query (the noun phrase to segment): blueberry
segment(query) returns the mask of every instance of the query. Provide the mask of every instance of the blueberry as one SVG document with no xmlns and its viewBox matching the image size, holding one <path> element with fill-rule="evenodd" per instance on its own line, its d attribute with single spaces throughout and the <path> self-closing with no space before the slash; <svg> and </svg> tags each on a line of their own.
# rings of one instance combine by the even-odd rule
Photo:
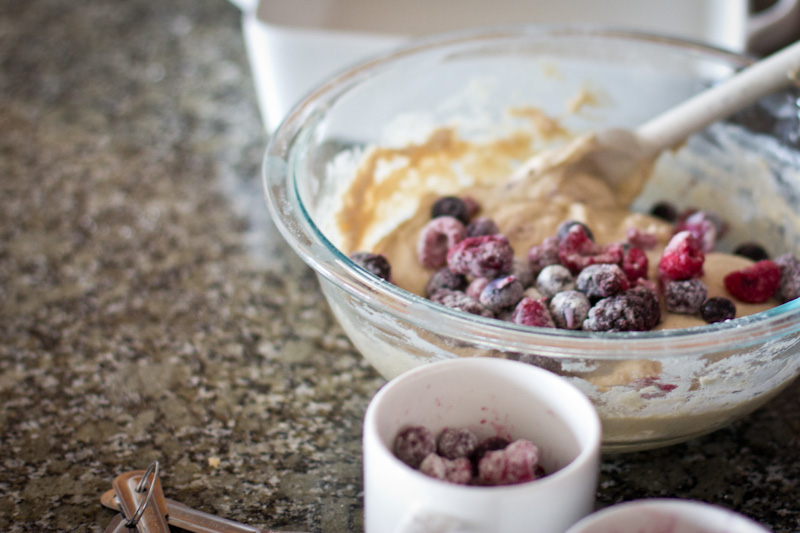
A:
<svg viewBox="0 0 800 533">
<path fill-rule="evenodd" d="M 769 258 L 769 254 L 767 252 L 760 244 L 753 242 L 747 242 L 739 245 L 733 252 L 734 254 L 749 258 L 756 262 Z"/>
<path fill-rule="evenodd" d="M 468 282 L 467 278 L 463 275 L 454 273 L 448 267 L 443 267 L 435 272 L 429 279 L 425 288 L 425 293 L 428 298 L 439 289 L 447 289 L 459 291 L 463 291 L 467 288 Z"/>
<path fill-rule="evenodd" d="M 585 267 L 578 275 L 574 284 L 577 290 L 585 294 L 590 300 L 594 301 L 611 296 L 627 289 L 628 281 L 624 271 L 618 266 L 614 264 L 595 264 Z"/>
<path fill-rule="evenodd" d="M 435 453 L 436 449 L 436 439 L 430 430 L 423 426 L 407 426 L 401 430 L 395 438 L 394 447 L 394 454 L 402 461 L 413 468 L 418 468 L 422 461 L 430 454 Z"/>
<path fill-rule="evenodd" d="M 563 222 L 558 226 L 557 231 L 557 236 L 560 240 L 564 239 L 569 231 L 573 226 L 578 225 L 582 227 L 586 236 L 591 240 L 594 241 L 594 237 L 592 231 L 584 224 L 578 221 L 568 220 Z"/>
<path fill-rule="evenodd" d="M 450 216 L 456 218 L 464 224 L 468 224 L 470 217 L 470 213 L 469 206 L 460 198 L 453 196 L 446 196 L 437 200 L 433 205 L 431 209 L 431 218 L 437 218 L 443 216 Z"/>
<path fill-rule="evenodd" d="M 554 321 L 558 328 L 574 330 L 581 328 L 583 321 L 587 318 L 591 304 L 587 296 L 579 291 L 570 290 L 561 292 L 555 294 L 550 302 L 549 308 Z"/>
<path fill-rule="evenodd" d="M 536 281 L 536 287 L 542 295 L 548 298 L 559 292 L 567 290 L 571 290 L 575 288 L 575 282 L 574 278 L 568 269 L 561 265 L 547 265 L 538 275 Z"/>
<path fill-rule="evenodd" d="M 473 432 L 466 428 L 445 428 L 438 437 L 437 450 L 439 455 L 447 459 L 454 459 L 462 457 L 470 457 L 474 452 L 478 445 L 478 438 Z"/>
<path fill-rule="evenodd" d="M 583 329 L 589 331 L 647 331 L 652 329 L 659 323 L 661 316 L 660 305 L 657 295 L 652 291 L 644 287 L 636 287 L 611 297 L 600 300 L 595 306 L 590 309 L 589 314 L 583 325 Z"/>
<path fill-rule="evenodd" d="M 349 257 L 358 265 L 382 279 L 391 282 L 391 266 L 386 257 L 380 254 L 359 251 L 352 253 Z"/>
<path fill-rule="evenodd" d="M 446 289 L 440 289 L 432 294 L 430 298 L 432 302 L 438 303 L 454 309 L 486 317 L 494 317 L 494 313 L 479 302 L 462 291 L 457 291 Z"/>
<path fill-rule="evenodd" d="M 706 285 L 700 279 L 690 279 L 692 280 L 674 281 L 668 281 L 664 286 L 664 297 L 666 309 L 671 312 L 685 314 L 695 314 L 699 312 L 701 307 L 706 300 L 708 292 Z"/>
<path fill-rule="evenodd" d="M 659 202 L 651 207 L 650 214 L 653 216 L 668 222 L 672 223 L 676 221 L 678 217 L 677 209 L 670 203 L 666 202 Z"/>
<path fill-rule="evenodd" d="M 721 297 L 711 297 L 702 305 L 700 310 L 701 316 L 706 322 L 711 323 L 720 322 L 734 318 L 736 314 L 736 308 L 734 302 L 727 298 Z"/>
<path fill-rule="evenodd" d="M 479 217 L 467 224 L 466 229 L 466 237 L 473 237 L 489 235 L 500 233 L 499 228 L 493 220 L 487 217 Z"/>
<path fill-rule="evenodd" d="M 496 313 L 504 309 L 515 306 L 523 297 L 524 289 L 521 283 L 513 276 L 505 276 L 490 281 L 482 290 L 478 299 L 481 304 Z"/>
</svg>

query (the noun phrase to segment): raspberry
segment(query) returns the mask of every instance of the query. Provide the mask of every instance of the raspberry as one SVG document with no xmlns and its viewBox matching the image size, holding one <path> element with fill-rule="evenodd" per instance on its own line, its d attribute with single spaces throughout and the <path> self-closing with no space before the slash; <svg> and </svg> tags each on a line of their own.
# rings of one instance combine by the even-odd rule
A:
<svg viewBox="0 0 800 533">
<path fill-rule="evenodd" d="M 658 202 L 650 209 L 650 214 L 665 221 L 672 223 L 676 221 L 678 217 L 677 209 L 671 204 L 667 202 Z"/>
<path fill-rule="evenodd" d="M 559 263 L 559 239 L 555 236 L 551 236 L 544 239 L 542 243 L 530 247 L 527 253 L 527 260 L 534 274 L 537 274 L 546 266 Z"/>
<path fill-rule="evenodd" d="M 662 277 L 672 280 L 684 280 L 699 276 L 702 272 L 705 256 L 700 243 L 689 231 L 683 231 L 674 235 L 666 247 L 658 265 L 659 272 Z"/>
<path fill-rule="evenodd" d="M 351 260 L 361 267 L 382 279 L 391 282 L 391 266 L 387 258 L 381 254 L 358 251 L 353 253 L 349 256 Z"/>
<path fill-rule="evenodd" d="M 619 266 L 612 264 L 596 264 L 587 266 L 578 275 L 575 282 L 576 289 L 583 293 L 592 301 L 596 301 L 616 294 L 628 288 L 628 281 L 624 272 Z"/>
<path fill-rule="evenodd" d="M 491 281 L 483 288 L 479 296 L 478 301 L 487 308 L 496 313 L 504 309 L 515 306 L 523 297 L 524 289 L 521 283 L 513 276 L 504 276 Z"/>
<path fill-rule="evenodd" d="M 451 460 L 432 453 L 427 456 L 421 463 L 419 468 L 420 472 L 431 477 L 445 481 L 458 484 L 467 485 L 472 481 L 473 473 L 472 465 L 469 459 L 464 457 Z"/>
<path fill-rule="evenodd" d="M 515 323 L 530 326 L 551 328 L 555 328 L 555 324 L 544 298 L 536 300 L 525 297 L 517 304 L 511 317 L 511 321 Z"/>
<path fill-rule="evenodd" d="M 634 247 L 644 250 L 649 250 L 655 248 L 658 244 L 659 241 L 657 236 L 652 233 L 643 231 L 634 227 L 628 227 L 626 230 L 626 238 L 628 243 Z"/>
<path fill-rule="evenodd" d="M 734 254 L 749 258 L 754 261 L 758 261 L 768 259 L 769 255 L 765 249 L 760 244 L 753 242 L 745 242 L 736 247 L 733 252 Z"/>
<path fill-rule="evenodd" d="M 478 445 L 478 438 L 473 432 L 466 428 L 445 428 L 439 436 L 438 441 L 438 454 L 447 459 L 453 459 L 472 456 Z"/>
<path fill-rule="evenodd" d="M 522 438 L 513 442 L 503 449 L 489 452 L 478 462 L 478 473 L 480 483 L 488 485 L 508 485 L 531 481 L 537 479 L 537 469 L 539 457 L 539 451 L 535 444 Z"/>
<path fill-rule="evenodd" d="M 576 274 L 591 264 L 607 263 L 620 264 L 623 256 L 622 244 L 613 243 L 601 248 L 588 236 L 582 224 L 573 224 L 558 246 L 558 255 L 560 263 L 569 269 L 572 273 Z"/>
<path fill-rule="evenodd" d="M 582 228 L 584 233 L 590 240 L 594 241 L 594 237 L 592 232 L 589 227 L 582 223 L 577 221 L 572 220 L 568 220 L 563 222 L 558 226 L 556 234 L 559 240 L 563 240 L 567 235 L 570 229 L 576 225 Z"/>
<path fill-rule="evenodd" d="M 433 269 L 441 268 L 447 264 L 447 256 L 450 249 L 465 238 L 465 230 L 463 224 L 455 218 L 447 216 L 442 216 L 429 221 L 420 233 L 417 244 L 417 255 L 419 263 L 426 268 Z"/>
<path fill-rule="evenodd" d="M 786 253 L 780 256 L 775 259 L 775 263 L 781 268 L 781 278 L 777 293 L 778 298 L 783 302 L 792 300 L 800 296 L 800 261 L 791 254 Z"/>
<path fill-rule="evenodd" d="M 445 196 L 437 200 L 433 205 L 431 209 L 431 218 L 435 219 L 439 217 L 446 216 L 452 217 L 457 219 L 463 224 L 467 224 L 470 218 L 469 209 L 465 202 L 460 198 L 453 196 Z"/>
<path fill-rule="evenodd" d="M 667 282 L 664 286 L 664 296 L 666 309 L 671 312 L 685 314 L 695 314 L 699 312 L 701 307 L 707 298 L 708 291 L 706 286 L 700 279 L 691 279 L 693 280 L 671 281 Z"/>
<path fill-rule="evenodd" d="M 540 272 L 536 279 L 536 287 L 543 296 L 548 298 L 559 292 L 567 290 L 571 290 L 575 288 L 575 280 L 569 270 L 563 266 L 559 265 L 549 265 Z"/>
<path fill-rule="evenodd" d="M 472 314 L 488 317 L 494 317 L 494 313 L 490 310 L 483 306 L 480 302 L 463 292 L 446 289 L 440 289 L 430 296 L 431 301 L 437 303 Z"/>
<path fill-rule="evenodd" d="M 621 266 L 628 280 L 632 282 L 641 279 L 647 278 L 649 264 L 647 256 L 643 250 L 635 246 L 627 246 L 624 250 Z"/>
<path fill-rule="evenodd" d="M 408 426 L 401 430 L 395 438 L 394 447 L 394 454 L 402 461 L 413 468 L 418 468 L 421 462 L 430 454 L 435 453 L 436 449 L 436 441 L 434 436 L 430 430 L 423 426 Z"/>
<path fill-rule="evenodd" d="M 590 309 L 588 317 L 583 324 L 583 329 L 589 331 L 647 331 L 653 329 L 660 320 L 660 305 L 657 295 L 652 291 L 646 288 L 638 286 L 617 295 L 599 301 L 595 306 Z"/>
<path fill-rule="evenodd" d="M 481 459 L 490 451 L 502 450 L 510 444 L 510 441 L 500 436 L 492 436 L 494 437 L 489 437 L 479 442 L 474 451 L 471 458 L 476 471 Z"/>
<path fill-rule="evenodd" d="M 718 239 L 722 236 L 725 230 L 725 225 L 720 218 L 716 215 L 707 211 L 696 211 L 677 224 L 676 232 L 688 231 L 697 239 L 705 253 L 712 251 L 714 248 Z"/>
<path fill-rule="evenodd" d="M 738 300 L 748 303 L 763 303 L 773 296 L 779 287 L 781 279 L 781 269 L 776 263 L 770 260 L 762 260 L 749 267 L 727 274 L 724 278 L 725 288 Z"/>
<path fill-rule="evenodd" d="M 727 320 L 735 318 L 736 314 L 736 309 L 735 305 L 730 299 L 722 297 L 711 297 L 701 307 L 700 312 L 701 316 L 706 322 L 711 323 L 721 322 Z"/>
<path fill-rule="evenodd" d="M 462 291 L 467 288 L 468 282 L 465 276 L 452 272 L 448 267 L 443 267 L 435 272 L 429 279 L 425 288 L 425 293 L 428 298 L 439 289 L 448 289 L 458 291 Z"/>
<path fill-rule="evenodd" d="M 489 235 L 500 233 L 499 229 L 493 220 L 487 217 L 480 217 L 470 222 L 466 227 L 466 237 L 473 237 Z"/>
<path fill-rule="evenodd" d="M 578 291 L 571 290 L 560 292 L 554 295 L 549 306 L 550 311 L 555 324 L 558 328 L 574 330 L 581 328 L 583 322 L 587 317 L 591 304 L 587 296 Z"/>
<path fill-rule="evenodd" d="M 492 279 L 511 272 L 513 264 L 513 249 L 505 236 L 499 234 L 466 238 L 451 248 L 447 255 L 447 263 L 451 270 L 460 274 L 468 275 L 474 278 L 479 277 L 486 277 Z"/>
</svg>

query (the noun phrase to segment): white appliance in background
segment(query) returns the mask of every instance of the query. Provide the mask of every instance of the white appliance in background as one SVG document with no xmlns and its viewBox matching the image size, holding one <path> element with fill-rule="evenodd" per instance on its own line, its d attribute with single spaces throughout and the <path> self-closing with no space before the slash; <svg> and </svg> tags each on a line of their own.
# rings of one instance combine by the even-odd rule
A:
<svg viewBox="0 0 800 533">
<path fill-rule="evenodd" d="M 266 132 L 272 132 L 295 103 L 328 76 L 362 59 L 400 45 L 409 38 L 478 26 L 523 23 L 591 23 L 622 29 L 648 32 L 700 41 L 735 51 L 750 50 L 760 52 L 789 42 L 797 25 L 800 0 L 778 0 L 772 6 L 754 15 L 750 14 L 748 0 L 543 0 L 230 0 L 243 11 L 243 31 Z"/>
</svg>

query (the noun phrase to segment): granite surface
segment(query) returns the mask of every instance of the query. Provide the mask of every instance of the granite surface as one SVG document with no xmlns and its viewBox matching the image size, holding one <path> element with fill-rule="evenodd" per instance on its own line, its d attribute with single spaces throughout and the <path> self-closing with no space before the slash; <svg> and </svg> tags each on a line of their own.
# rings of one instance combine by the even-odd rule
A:
<svg viewBox="0 0 800 533">
<path fill-rule="evenodd" d="M 98 503 L 116 475 L 160 461 L 165 494 L 192 506 L 246 523 L 285 530 L 358 532 L 362 527 L 360 424 L 369 399 L 384 382 L 356 353 L 327 308 L 314 277 L 275 232 L 263 205 L 258 173 L 265 142 L 241 36 L 239 11 L 224 0 L 89 0 L 81 2 L 0 0 L 0 450 L 0 531 L 102 531 L 115 514 Z M 712 435 L 662 450 L 605 457 L 602 466 L 597 507 L 637 498 L 660 496 L 699 499 L 735 509 L 782 533 L 800 532 L 800 385 L 795 384 L 758 412 Z"/>
</svg>

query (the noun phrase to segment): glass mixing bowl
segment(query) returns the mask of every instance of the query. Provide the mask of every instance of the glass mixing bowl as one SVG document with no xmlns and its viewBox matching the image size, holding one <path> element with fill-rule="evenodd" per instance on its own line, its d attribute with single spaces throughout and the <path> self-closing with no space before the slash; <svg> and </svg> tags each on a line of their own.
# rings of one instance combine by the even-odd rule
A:
<svg viewBox="0 0 800 533">
<path fill-rule="evenodd" d="M 632 128 L 750 63 L 753 59 L 702 45 L 653 36 L 589 28 L 549 27 L 503 27 L 468 31 L 417 41 L 396 51 L 359 64 L 324 83 L 295 107 L 271 138 L 263 168 L 265 194 L 275 224 L 302 259 L 315 270 L 330 307 L 357 349 L 387 380 L 417 365 L 448 358 L 478 356 L 514 358 L 547 368 L 575 384 L 594 402 L 603 421 L 604 451 L 629 451 L 665 446 L 716 430 L 763 405 L 794 379 L 800 366 L 800 302 L 792 301 L 755 315 L 715 324 L 677 330 L 625 333 L 596 333 L 526 327 L 464 313 L 434 303 L 379 279 L 357 266 L 336 245 L 329 221 L 342 185 L 352 179 L 361 152 L 371 146 L 395 146 L 421 139 L 436 126 L 445 125 L 472 139 L 506 135 L 509 108 L 537 108 L 551 115 L 563 115 L 567 99 L 587 88 L 604 96 L 602 105 L 564 118 L 564 126 L 577 133 L 613 126 Z M 691 138 L 683 148 L 661 155 L 650 182 L 632 208 L 645 210 L 657 200 L 716 211 L 732 224 L 728 242 L 754 240 L 766 244 L 772 255 L 799 250 L 800 158 L 795 150 L 798 130 L 796 96 L 789 89 Z"/>
</svg>

